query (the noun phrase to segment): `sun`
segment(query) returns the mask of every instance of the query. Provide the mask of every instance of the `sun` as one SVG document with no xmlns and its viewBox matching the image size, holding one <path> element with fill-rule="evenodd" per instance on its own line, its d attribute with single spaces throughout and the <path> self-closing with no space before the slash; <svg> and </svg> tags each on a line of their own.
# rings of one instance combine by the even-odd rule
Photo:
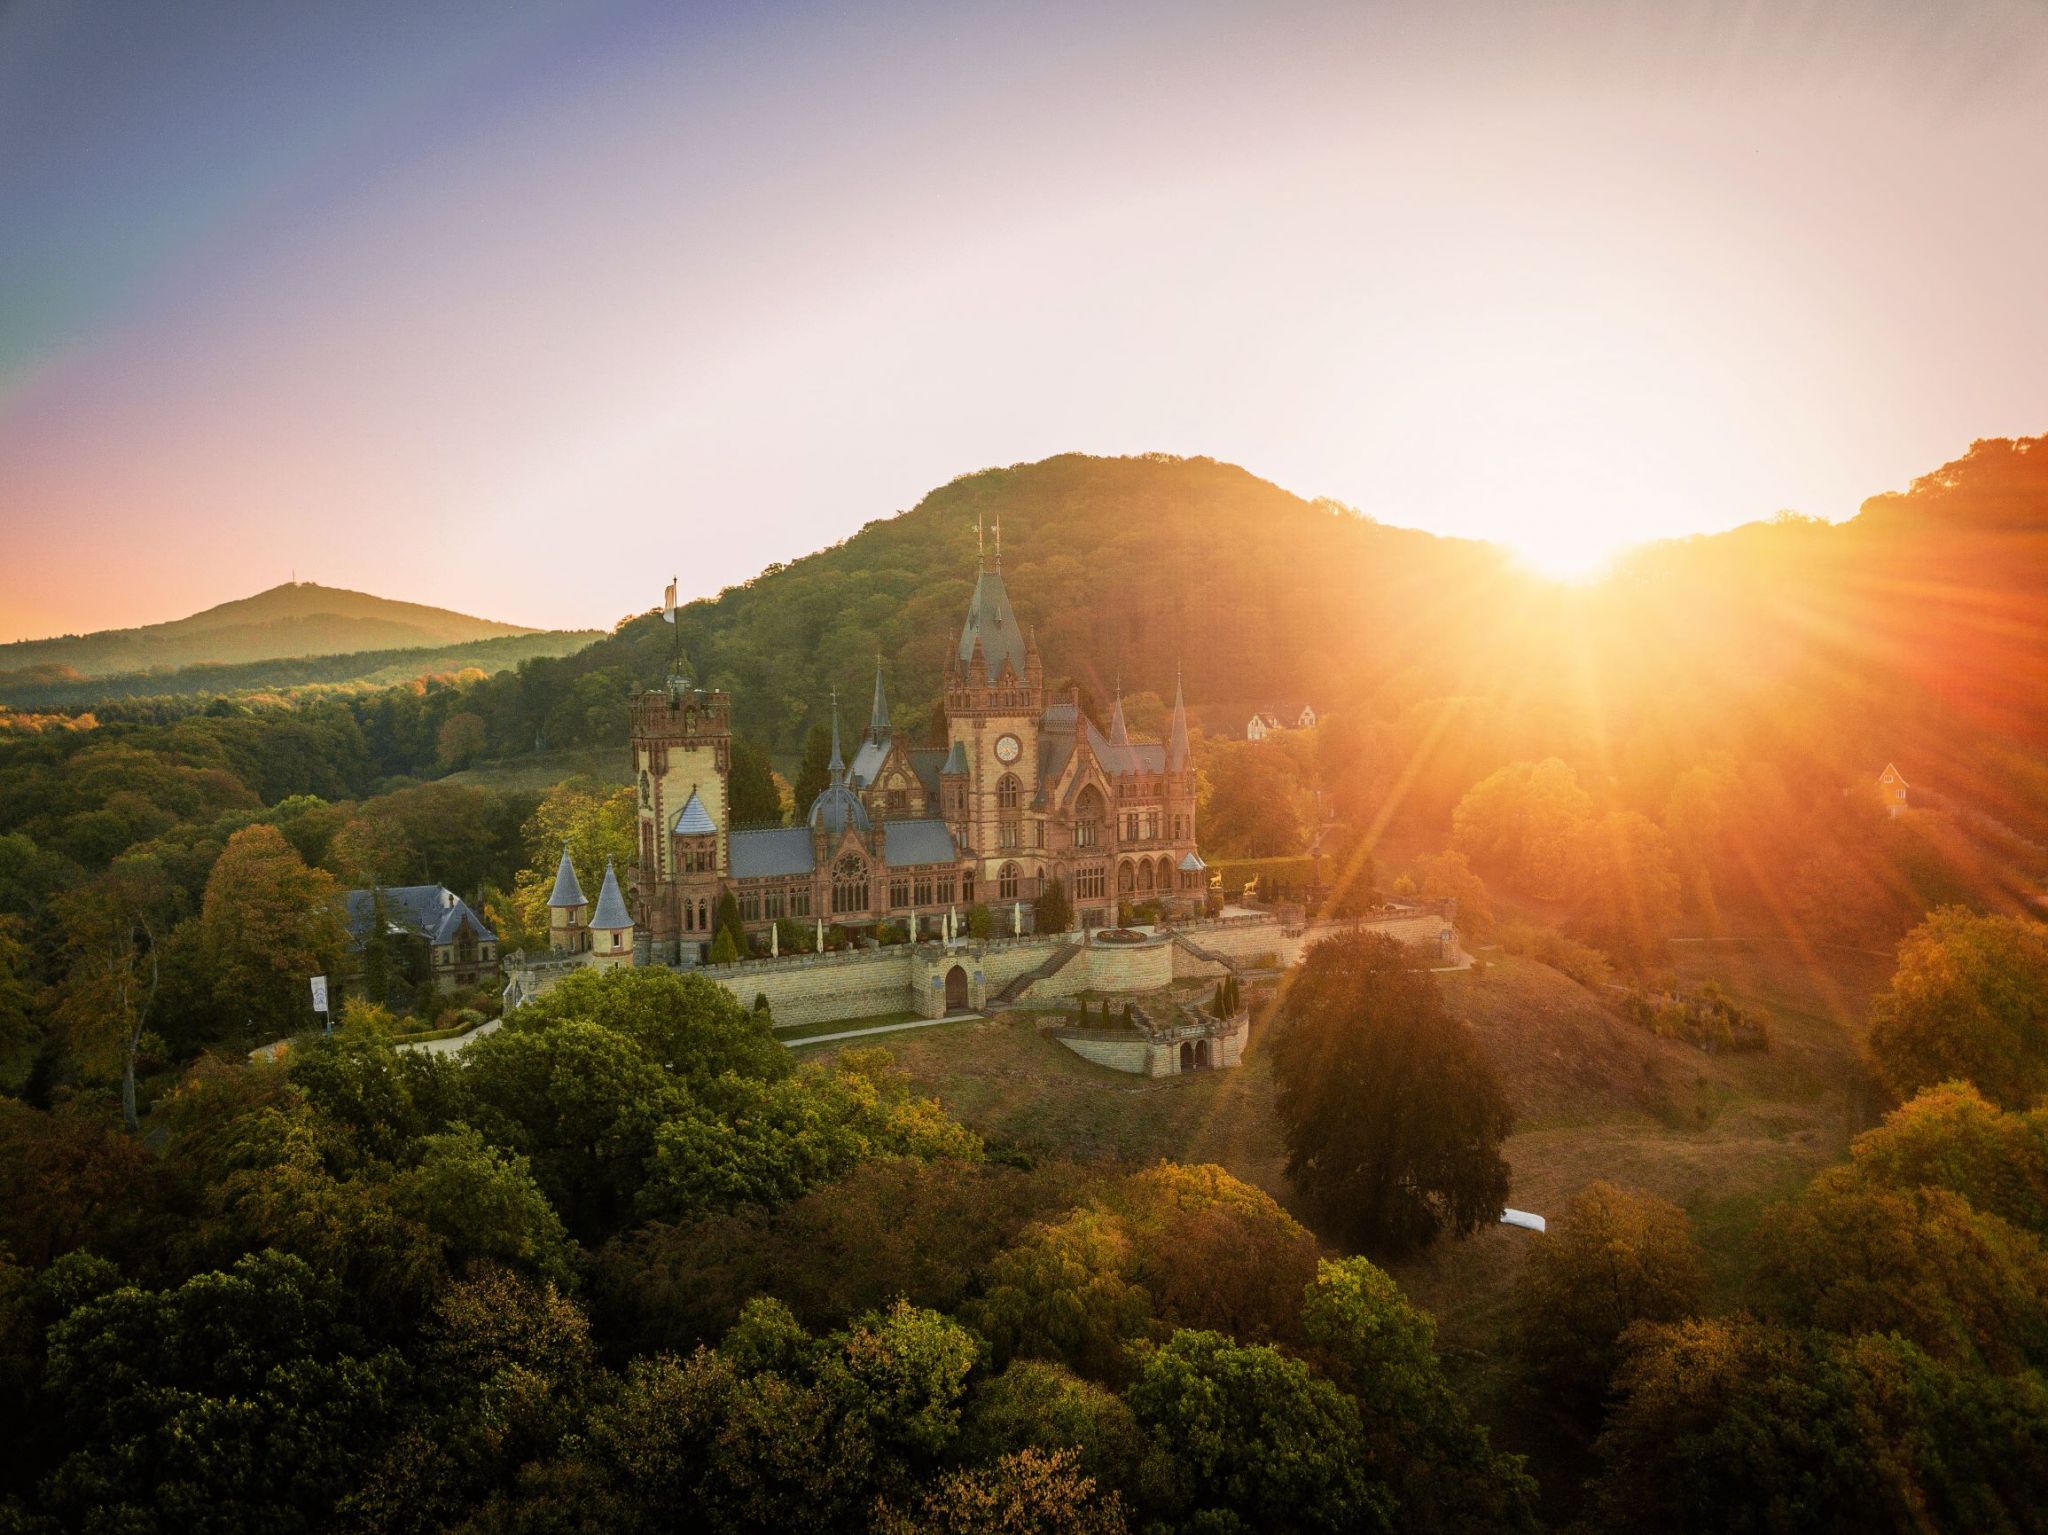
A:
<svg viewBox="0 0 2048 1535">
<path fill-rule="evenodd" d="M 1572 584 L 1588 584 L 1602 577 L 1625 546 L 1625 542 L 1603 534 L 1602 530 L 1552 527 L 1505 540 L 1519 562 L 1534 572 L 1555 581 Z"/>
</svg>

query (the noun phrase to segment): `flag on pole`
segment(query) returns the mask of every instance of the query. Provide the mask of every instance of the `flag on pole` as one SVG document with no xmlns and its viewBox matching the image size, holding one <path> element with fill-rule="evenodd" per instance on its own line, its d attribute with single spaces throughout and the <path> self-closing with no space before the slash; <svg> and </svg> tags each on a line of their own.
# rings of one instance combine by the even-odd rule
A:
<svg viewBox="0 0 2048 1535">
<path fill-rule="evenodd" d="M 666 621 L 673 624 L 677 621 L 677 580 L 672 578 L 665 591 L 663 616 Z"/>
</svg>

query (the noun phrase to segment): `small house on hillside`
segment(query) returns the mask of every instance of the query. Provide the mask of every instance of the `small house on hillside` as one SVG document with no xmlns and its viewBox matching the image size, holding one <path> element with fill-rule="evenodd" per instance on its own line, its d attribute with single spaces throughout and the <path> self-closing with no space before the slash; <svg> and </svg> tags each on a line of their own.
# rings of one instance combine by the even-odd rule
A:
<svg viewBox="0 0 2048 1535">
<path fill-rule="evenodd" d="M 342 976 L 344 984 L 361 977 L 365 954 L 377 931 L 381 913 L 384 937 L 394 952 L 392 970 L 417 984 L 428 983 L 439 992 L 499 979 L 499 938 L 459 896 L 439 884 L 350 890 L 343 899 L 350 938 Z"/>
<path fill-rule="evenodd" d="M 1908 806 L 1908 785 L 1894 765 L 1888 762 L 1876 781 L 1881 801 L 1890 817 L 1895 818 Z"/>
<path fill-rule="evenodd" d="M 1306 703 L 1277 706 L 1255 713 L 1247 724 L 1245 734 L 1247 740 L 1259 740 L 1276 731 L 1315 728 L 1318 718 L 1312 706 Z"/>
</svg>

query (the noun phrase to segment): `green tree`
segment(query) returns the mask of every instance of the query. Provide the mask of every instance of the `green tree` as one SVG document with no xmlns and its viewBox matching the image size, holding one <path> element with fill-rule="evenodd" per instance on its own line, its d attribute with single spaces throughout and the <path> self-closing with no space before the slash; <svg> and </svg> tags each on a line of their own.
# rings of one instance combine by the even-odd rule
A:
<svg viewBox="0 0 2048 1535">
<path fill-rule="evenodd" d="M 732 953 L 731 958 L 740 958 L 749 952 L 749 942 L 742 924 L 738 902 L 732 890 L 728 888 L 721 893 L 715 911 L 714 925 L 718 937 L 730 936 Z"/>
<path fill-rule="evenodd" d="M 18 1096 L 27 1081 L 44 1040 L 34 1005 L 36 989 L 31 975 L 29 946 L 22 939 L 25 925 L 19 917 L 0 914 L 0 1093 Z"/>
<path fill-rule="evenodd" d="M 1532 1243 L 1516 1287 L 1517 1337 L 1530 1375 L 1547 1394 L 1588 1418 L 1596 1417 L 1621 1358 L 1620 1338 L 1635 1322 L 1671 1322 L 1695 1313 L 1704 1294 L 1704 1273 L 1685 1212 L 1666 1201 L 1594 1181 L 1570 1199 Z"/>
<path fill-rule="evenodd" d="M 309 976 L 335 972 L 346 938 L 338 887 L 330 874 L 309 868 L 275 827 L 257 824 L 234 833 L 208 877 L 200 924 L 218 995 L 254 1030 L 258 1039 L 292 1031 L 310 1019 Z"/>
<path fill-rule="evenodd" d="M 677 1077 L 701 1087 L 728 1073 L 767 1081 L 789 1074 L 795 1066 L 763 1015 L 749 1009 L 721 985 L 705 977 L 657 967 L 578 970 L 542 996 L 520 1008 L 506 1026 L 506 1032 L 539 1032 L 570 1021 L 594 1024 L 628 1039 L 650 1060 Z"/>
<path fill-rule="evenodd" d="M 69 1449 L 44 1483 L 45 1504 L 69 1526 L 102 1521 L 126 1529 L 311 1531 L 331 1527 L 333 1507 L 385 1433 L 405 1389 L 408 1371 L 395 1351 L 368 1352 L 342 1321 L 339 1295 L 296 1258 L 267 1253 L 241 1259 L 230 1272 L 203 1273 L 166 1292 L 124 1287 L 81 1305 L 51 1331 L 47 1383 L 50 1400 L 63 1419 Z"/>
<path fill-rule="evenodd" d="M 1057 934 L 1069 931 L 1073 923 L 1073 909 L 1063 882 L 1056 876 L 1050 876 L 1034 901 L 1034 932 L 1041 934 Z"/>
<path fill-rule="evenodd" d="M 458 1125 L 422 1141 L 418 1163 L 397 1174 L 391 1183 L 394 1208 L 419 1223 L 444 1240 L 451 1268 L 459 1271 L 471 1262 L 493 1262 L 560 1284 L 570 1280 L 569 1246 L 561 1221 L 533 1179 L 526 1158 L 491 1147 L 468 1125 Z"/>
<path fill-rule="evenodd" d="M 1152 1437 L 1168 1475 L 1165 1500 L 1178 1525 L 1210 1529 L 1292 1531 L 1393 1529 L 1394 1501 L 1369 1472 L 1357 1404 L 1304 1363 L 1265 1345 L 1240 1346 L 1218 1332 L 1182 1331 L 1149 1357 L 1126 1399 Z"/>
<path fill-rule="evenodd" d="M 734 824 L 779 824 L 782 819 L 782 803 L 771 766 L 765 753 L 743 738 L 736 736 L 731 741 L 730 773 L 728 778 L 729 816 Z"/>
<path fill-rule="evenodd" d="M 799 820 L 807 816 L 814 801 L 830 784 L 831 731 L 824 724 L 813 724 L 804 739 L 798 775 L 794 787 L 795 812 Z"/>
<path fill-rule="evenodd" d="M 1363 1258 L 1322 1262 L 1301 1303 L 1302 1328 L 1312 1361 L 1357 1402 L 1370 1458 L 1395 1492 L 1404 1529 L 1535 1531 L 1537 1490 L 1520 1457 L 1498 1453 L 1444 1376 L 1434 1346 L 1434 1324 L 1428 1315 L 1409 1303 L 1389 1276 Z"/>
<path fill-rule="evenodd" d="M 1944 1367 L 1901 1338 L 1789 1331 L 1741 1317 L 1639 1327 L 1617 1381 L 1620 1400 L 1597 1446 L 1602 1470 L 1593 1485 L 1601 1529 L 1715 1535 L 1732 1529 L 1911 1534 L 1932 1529 L 2032 1529 L 2048 1492 L 2048 1389 L 2037 1374 L 1997 1377 Z"/>
<path fill-rule="evenodd" d="M 1462 1236 L 1499 1217 L 1509 1183 L 1501 1148 L 1513 1118 L 1502 1083 L 1471 1030 L 1446 1012 L 1433 977 L 1409 966 L 1399 944 L 1379 934 L 1351 934 L 1314 944 L 1279 1009 L 1270 1047 L 1290 1179 L 1356 1242 L 1393 1253 L 1430 1242 L 1445 1228 Z"/>
<path fill-rule="evenodd" d="M 1900 1098 L 1949 1079 L 1969 1080 L 1989 1099 L 2007 1109 L 2027 1109 L 2048 1092 L 2048 926 L 2023 918 L 1977 915 L 1957 906 L 1936 910 L 1903 940 L 1891 986 L 1873 1002 L 1869 1050 L 1879 1072 Z"/>
<path fill-rule="evenodd" d="M 1107 1488 L 1135 1484 L 1145 1449 L 1145 1435 L 1127 1404 L 1114 1392 L 1049 1361 L 1020 1358 L 981 1385 L 971 1396 L 963 1426 L 959 1452 L 969 1461 L 988 1462 L 1015 1450 L 1073 1451 L 1079 1468 Z"/>
</svg>

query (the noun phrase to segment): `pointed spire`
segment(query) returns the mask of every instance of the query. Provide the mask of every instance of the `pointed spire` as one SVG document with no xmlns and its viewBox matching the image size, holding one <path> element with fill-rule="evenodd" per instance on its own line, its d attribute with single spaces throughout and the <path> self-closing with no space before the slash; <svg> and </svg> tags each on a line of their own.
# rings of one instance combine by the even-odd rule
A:
<svg viewBox="0 0 2048 1535">
<path fill-rule="evenodd" d="M 568 843 L 565 839 L 556 880 L 548 903 L 551 908 L 579 908 L 588 904 L 576 875 L 571 858 Z"/>
<path fill-rule="evenodd" d="M 601 930 L 623 930 L 631 927 L 633 923 L 621 891 L 612 862 L 608 859 L 599 898 L 589 926 Z"/>
<path fill-rule="evenodd" d="M 1165 762 L 1168 772 L 1184 771 L 1191 759 L 1180 669 L 1176 667 L 1176 691 L 1170 722 Z"/>
<path fill-rule="evenodd" d="M 993 531 L 993 567 L 1000 570 L 1002 562 L 1002 540 L 1001 517 L 999 512 L 995 515 Z"/>
<path fill-rule="evenodd" d="M 1130 745 L 1128 730 L 1121 697 L 1121 680 L 1119 672 L 1116 687 L 1116 692 L 1109 734 L 1110 744 L 1121 747 Z"/>
<path fill-rule="evenodd" d="M 841 747 L 839 721 L 835 686 L 831 694 L 831 752 L 828 767 L 832 775 L 832 780 L 836 783 L 844 778 L 845 768 Z"/>
<path fill-rule="evenodd" d="M 890 720 L 884 687 L 882 658 L 879 651 L 877 655 L 874 695 L 868 734 L 870 741 L 880 744 L 887 740 L 891 731 Z"/>
</svg>

